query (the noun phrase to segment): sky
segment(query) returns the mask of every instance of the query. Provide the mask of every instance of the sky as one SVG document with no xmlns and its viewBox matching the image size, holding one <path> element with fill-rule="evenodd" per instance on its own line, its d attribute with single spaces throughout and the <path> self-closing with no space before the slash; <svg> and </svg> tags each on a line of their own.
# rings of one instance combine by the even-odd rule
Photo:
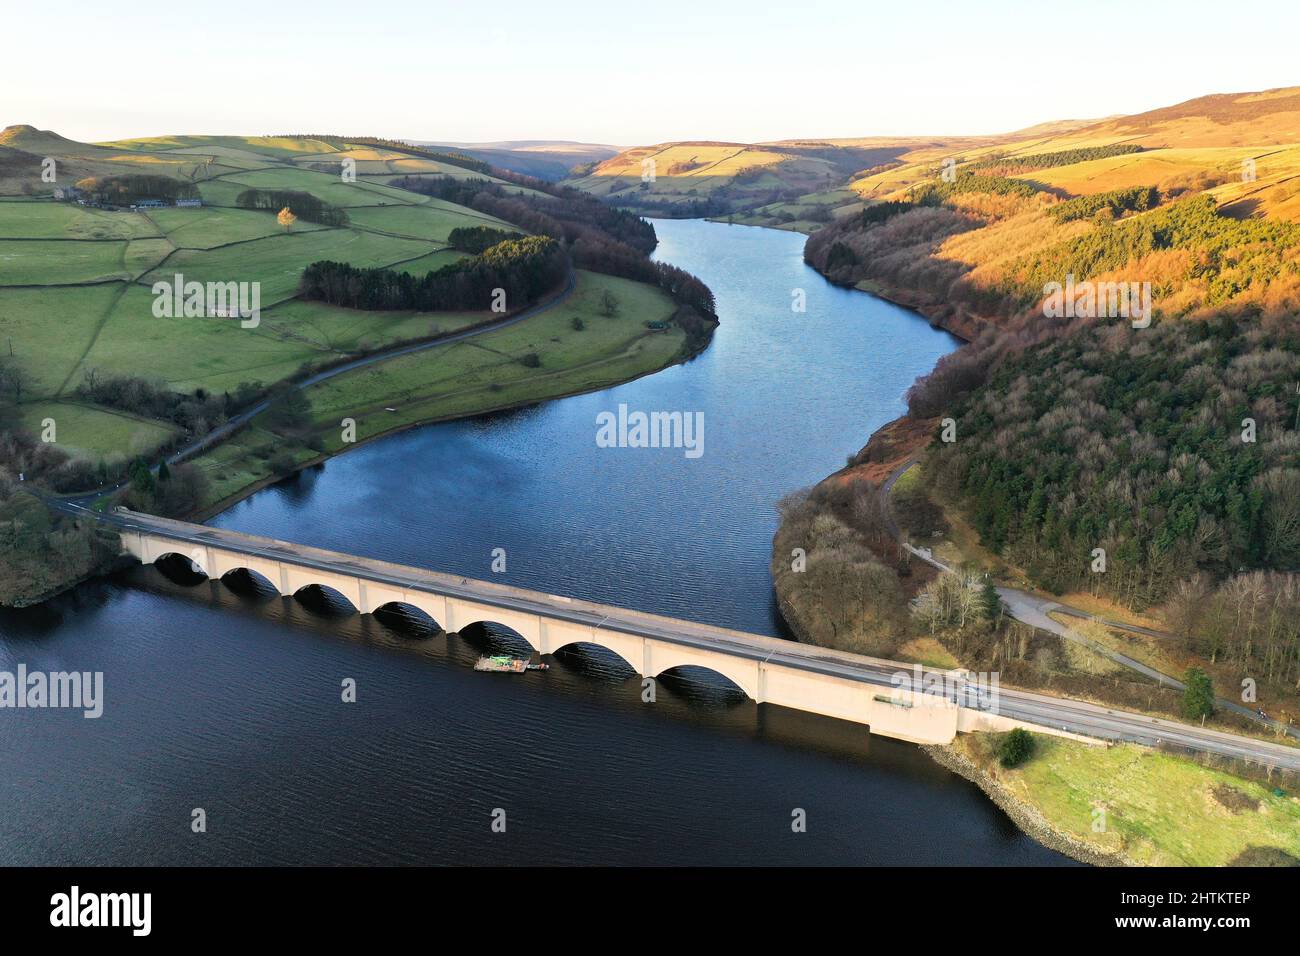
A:
<svg viewBox="0 0 1300 956">
<path fill-rule="evenodd" d="M 627 146 L 691 139 L 757 142 L 786 138 L 995 133 L 1050 120 L 1140 112 L 1202 95 L 1300 85 L 1295 46 L 1300 9 L 1296 0 L 1235 5 L 1198 0 L 874 1 L 870 0 L 654 0 L 650 2 L 567 0 L 385 0 L 381 3 L 281 0 L 132 0 L 127 4 L 67 0 L 58 4 L 12 2 L 0 14 L 7 33 L 0 62 L 0 126 L 26 123 L 86 142 L 164 134 L 330 133 L 439 141 L 562 139 Z"/>
</svg>

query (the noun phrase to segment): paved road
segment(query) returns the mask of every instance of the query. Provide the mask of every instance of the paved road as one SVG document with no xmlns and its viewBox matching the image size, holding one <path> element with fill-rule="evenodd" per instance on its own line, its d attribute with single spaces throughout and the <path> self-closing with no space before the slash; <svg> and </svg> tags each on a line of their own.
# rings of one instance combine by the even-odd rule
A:
<svg viewBox="0 0 1300 956">
<path fill-rule="evenodd" d="M 1020 589 L 998 586 L 998 592 L 1008 613 L 1012 618 L 1079 644 L 1121 666 L 1143 675 L 1162 685 L 1182 692 L 1186 684 L 1172 676 L 1087 638 L 1051 617 L 1050 613 L 1058 613 L 1085 620 L 1097 620 L 1105 626 L 1165 639 L 1174 637 L 1169 633 L 1103 618 Z M 884 498 L 884 513 L 894 536 L 900 539 L 901 546 L 919 559 L 942 571 L 953 572 L 952 568 L 937 559 L 927 550 L 919 549 L 901 540 L 901 533 L 893 519 L 888 497 L 896 481 L 920 459 L 915 456 L 900 464 L 882 483 L 880 492 Z M 1247 718 L 1296 739 L 1300 739 L 1300 730 L 1280 721 L 1263 716 L 1240 703 L 1224 698 L 1215 698 L 1219 708 Z"/>
<path fill-rule="evenodd" d="M 345 574 L 362 574 L 373 580 L 429 593 L 461 597 L 494 606 L 736 655 L 887 687 L 912 688 L 913 665 L 869 657 L 620 608 L 486 582 L 182 522 L 130 512 L 112 512 L 100 516 L 68 501 L 51 501 L 52 506 L 71 513 L 94 517 L 118 528 L 164 535 L 184 543 L 217 545 L 238 552 Z M 923 669 L 921 675 L 943 675 L 952 690 L 948 697 L 962 706 L 995 710 L 1005 716 L 1102 739 L 1154 745 L 1161 743 L 1300 771 L 1300 749 L 1067 699 L 1000 687 L 995 700 L 972 689 L 961 690 L 963 683 L 954 672 Z"/>
<path fill-rule="evenodd" d="M 287 391 L 300 391 L 342 374 L 393 358 L 444 346 L 486 333 L 503 329 L 547 311 L 568 299 L 576 287 L 576 272 L 571 270 L 564 288 L 556 296 L 513 315 L 429 340 L 379 351 L 321 371 L 291 385 Z M 281 396 L 277 395 L 262 400 L 174 453 L 167 460 L 168 464 L 175 464 L 227 438 L 270 407 Z M 112 486 L 81 494 L 70 496 L 64 499 L 73 503 L 84 504 L 124 486 L 126 482 L 120 482 Z"/>
</svg>

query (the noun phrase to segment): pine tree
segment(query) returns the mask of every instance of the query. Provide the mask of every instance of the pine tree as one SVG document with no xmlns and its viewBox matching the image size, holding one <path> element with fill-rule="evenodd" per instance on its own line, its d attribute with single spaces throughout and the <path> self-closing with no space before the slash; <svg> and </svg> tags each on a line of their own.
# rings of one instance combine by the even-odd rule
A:
<svg viewBox="0 0 1300 956">
<path fill-rule="evenodd" d="M 1190 719 L 1205 718 L 1215 713 L 1215 699 L 1211 677 L 1199 668 L 1193 667 L 1186 672 L 1184 680 L 1186 687 L 1183 694 L 1182 707 L 1184 716 Z"/>
<path fill-rule="evenodd" d="M 982 588 L 981 601 L 983 615 L 990 621 L 997 621 L 1003 612 L 1002 601 L 996 587 L 991 580 L 986 579 Z"/>
</svg>

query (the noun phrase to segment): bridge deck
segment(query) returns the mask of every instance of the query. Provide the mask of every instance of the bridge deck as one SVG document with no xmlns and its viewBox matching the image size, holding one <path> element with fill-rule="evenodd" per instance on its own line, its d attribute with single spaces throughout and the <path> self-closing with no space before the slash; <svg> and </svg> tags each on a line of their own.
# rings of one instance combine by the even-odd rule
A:
<svg viewBox="0 0 1300 956">
<path fill-rule="evenodd" d="M 740 659 L 872 685 L 911 688 L 912 665 L 834 650 L 628 609 L 376 560 L 243 533 L 125 511 L 93 516 L 122 530 L 200 547 L 212 547 L 247 556 L 440 597 L 455 598 L 512 612 L 729 656 Z M 997 714 L 1052 732 L 1155 745 L 1159 742 L 1300 771 L 1300 748 L 1112 709 L 1090 703 L 1002 687 L 997 690 Z M 923 676 L 953 682 L 954 673 L 926 668 Z M 966 708 L 972 699 L 952 694 L 952 702 Z M 987 710 L 987 702 L 975 697 L 976 710 Z"/>
</svg>

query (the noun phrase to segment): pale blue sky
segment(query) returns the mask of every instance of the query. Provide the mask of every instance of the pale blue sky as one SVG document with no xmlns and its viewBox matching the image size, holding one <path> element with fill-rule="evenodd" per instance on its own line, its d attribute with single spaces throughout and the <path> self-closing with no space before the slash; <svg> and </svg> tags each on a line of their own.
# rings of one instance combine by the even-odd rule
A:
<svg viewBox="0 0 1300 956">
<path fill-rule="evenodd" d="M 122 4 L 70 0 L 57 4 L 15 2 L 3 10 L 4 53 L 0 60 L 0 125 L 27 123 L 85 140 L 177 133 L 327 132 L 438 140 L 571 139 L 627 145 L 700 138 L 753 141 L 791 137 L 1000 132 L 1047 120 L 1137 112 L 1201 95 L 1300 84 L 1296 53 L 1300 2 L 1229 3 L 1195 0 L 1048 0 L 1041 2 L 770 0 L 447 2 L 443 0 L 186 2 L 135 0 Z"/>
</svg>

